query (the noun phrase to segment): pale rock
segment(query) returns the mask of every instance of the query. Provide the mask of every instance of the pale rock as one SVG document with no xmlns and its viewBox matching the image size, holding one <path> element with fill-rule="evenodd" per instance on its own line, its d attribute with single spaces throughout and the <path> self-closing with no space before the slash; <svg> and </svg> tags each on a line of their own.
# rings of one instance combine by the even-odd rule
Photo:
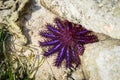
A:
<svg viewBox="0 0 120 80">
<path fill-rule="evenodd" d="M 95 32 L 107 34 L 106 35 L 113 37 L 112 38 L 120 39 L 120 34 L 119 36 L 120 32 L 120 1 L 118 0 L 40 0 L 40 1 L 42 5 L 43 6 L 47 9 L 49 10 L 58 16 L 60 16 L 68 20 L 73 22 L 82 24 L 84 27 Z"/>
<path fill-rule="evenodd" d="M 37 53 L 36 54 L 40 56 L 40 57 L 43 56 L 44 48 L 40 47 L 39 45 L 39 41 L 45 40 L 43 38 L 39 35 L 39 31 L 43 31 L 46 30 L 46 26 L 44 26 L 48 23 L 53 24 L 51 25 L 55 25 L 55 24 L 54 20 L 56 16 L 55 15 L 51 13 L 43 7 L 42 7 L 38 5 L 39 3 L 33 1 L 31 8 L 31 12 L 24 17 L 22 23 L 24 27 L 24 31 L 27 38 L 30 44 L 28 45 L 35 50 L 32 51 Z M 44 62 L 43 63 L 39 68 L 36 75 L 36 80 L 70 80 L 74 79 L 78 80 L 82 79 L 80 80 L 84 79 L 81 68 L 79 67 L 75 70 L 72 72 L 68 69 L 66 69 L 64 65 L 66 64 L 63 61 L 62 66 L 63 67 L 58 68 L 53 64 L 57 55 L 53 55 L 48 58 L 44 58 Z M 27 51 L 24 53 L 27 55 L 31 52 Z"/>
<path fill-rule="evenodd" d="M 96 43 L 92 44 L 85 45 L 85 52 L 82 57 L 81 55 L 82 65 L 75 70 L 77 71 L 73 71 L 72 73 L 69 72 L 72 72 L 68 70 L 64 67 L 63 67 L 65 63 L 63 61 L 62 67 L 58 68 L 55 67 L 53 63 L 55 58 L 56 58 L 56 55 L 50 56 L 48 59 L 44 58 L 45 60 L 43 64 L 40 67 L 36 75 L 36 80 L 75 80 L 85 80 L 83 79 L 90 80 L 113 80 L 111 79 L 119 80 L 119 73 L 120 75 L 119 64 L 120 60 L 119 56 L 120 56 L 118 53 L 120 53 L 119 48 L 120 48 L 118 44 L 120 44 L 120 41 L 118 40 L 114 40 L 109 37 L 102 34 L 96 34 L 98 37 L 100 41 Z M 39 2 L 34 2 L 36 3 L 32 3 L 31 10 L 31 12 L 23 18 L 23 21 L 24 31 L 29 42 L 30 42 L 29 46 L 32 46 L 37 52 L 39 56 L 43 56 L 42 55 L 44 51 L 44 48 L 39 47 L 39 45 L 38 41 L 42 41 L 43 39 L 44 38 L 40 37 L 39 32 L 40 31 L 46 30 L 45 24 L 49 23 L 54 25 L 54 18 L 63 15 L 62 13 L 57 15 L 57 16 L 48 11 L 50 7 L 48 3 L 47 3 L 49 7 L 48 6 L 48 10 L 44 9 L 40 4 L 38 5 Z M 66 19 L 70 19 L 69 20 L 74 22 L 80 21 L 79 17 L 76 18 L 79 18 L 75 21 L 75 18 L 72 18 L 68 16 L 71 14 L 67 14 Z M 58 4 L 65 5 L 65 3 L 57 3 L 58 0 L 52 0 L 53 2 L 52 4 Z M 75 10 L 76 16 L 82 15 L 80 14 L 76 14 L 78 13 L 76 9 L 76 12 Z M 75 0 L 75 2 L 78 1 L 78 3 L 74 5 L 78 5 L 80 3 L 79 1 L 77 0 Z M 74 11 L 71 10 L 72 14 L 74 14 Z M 98 32 L 97 28 L 94 28 L 97 30 L 94 32 Z M 64 7 L 62 7 L 63 12 L 64 11 Z M 104 76 L 103 74 L 106 72 L 106 73 Z M 47 1 L 49 2 L 50 0 L 45 1 L 47 2 Z M 103 31 L 104 29 L 102 29 L 103 26 L 101 28 Z M 83 20 L 83 16 L 81 16 L 82 18 Z M 65 1 L 66 3 L 68 0 Z M 44 3 L 45 0 L 43 0 Z M 60 2 L 64 1 L 64 0 L 63 0 Z M 54 9 L 54 7 L 51 8 Z M 75 9 L 74 6 L 73 9 Z M 90 28 L 92 29 L 91 26 Z M 117 71 L 119 72 L 114 72 Z M 54 5 L 56 6 L 58 5 Z M 28 53 L 27 51 L 26 53 Z M 109 67 L 110 65 L 110 69 Z M 82 21 L 81 22 L 82 24 Z M 115 75 L 112 75 L 113 74 Z"/>
<path fill-rule="evenodd" d="M 120 40 L 109 39 L 105 39 L 107 40 L 104 40 L 100 42 L 92 44 L 86 45 L 86 47 L 85 45 L 86 49 L 82 58 L 82 65 L 85 76 L 86 79 L 89 80 L 120 80 L 120 75 L 119 77 L 120 73 Z"/>
</svg>

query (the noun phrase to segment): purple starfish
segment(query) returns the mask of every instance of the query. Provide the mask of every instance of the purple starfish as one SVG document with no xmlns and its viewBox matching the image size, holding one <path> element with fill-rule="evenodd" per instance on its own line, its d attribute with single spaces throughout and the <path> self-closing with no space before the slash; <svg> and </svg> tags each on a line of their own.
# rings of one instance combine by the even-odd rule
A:
<svg viewBox="0 0 120 80">
<path fill-rule="evenodd" d="M 55 62 L 55 66 L 59 67 L 64 59 L 66 62 L 66 67 L 69 68 L 73 66 L 75 64 L 76 68 L 80 63 L 79 55 L 82 55 L 84 51 L 84 44 L 86 44 L 96 42 L 98 41 L 98 38 L 94 35 L 90 32 L 92 31 L 87 30 L 81 26 L 81 25 L 70 22 L 66 20 L 62 21 L 60 19 L 56 18 L 55 20 L 55 24 L 56 23 L 58 28 L 56 28 L 49 24 L 46 25 L 48 30 L 49 31 L 41 31 L 40 34 L 41 36 L 46 37 L 47 40 L 43 42 L 40 42 L 40 46 L 46 47 L 47 46 L 51 46 L 44 54 L 44 56 L 48 57 L 49 56 L 53 54 L 54 53 L 58 52 L 58 55 Z"/>
</svg>

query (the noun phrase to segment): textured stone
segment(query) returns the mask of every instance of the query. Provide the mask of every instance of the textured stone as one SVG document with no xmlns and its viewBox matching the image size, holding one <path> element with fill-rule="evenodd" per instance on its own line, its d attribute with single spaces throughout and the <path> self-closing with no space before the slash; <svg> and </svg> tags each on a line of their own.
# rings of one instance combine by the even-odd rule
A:
<svg viewBox="0 0 120 80">
<path fill-rule="evenodd" d="M 82 25 L 88 29 L 89 29 L 95 32 L 102 33 L 103 33 L 110 36 L 114 38 L 120 39 L 120 26 L 119 28 L 120 24 L 120 1 L 118 0 L 40 0 L 41 4 L 46 8 L 55 14 L 69 20 L 70 21 L 82 24 Z"/>
<path fill-rule="evenodd" d="M 89 44 L 85 46 L 86 49 L 84 54 L 85 55 L 81 56 L 82 61 L 82 65 L 75 70 L 72 71 L 63 67 L 57 68 L 54 66 L 53 65 L 54 60 L 56 55 L 54 57 L 54 55 L 46 59 L 47 58 L 43 58 L 46 60 L 44 62 L 39 69 L 36 75 L 36 80 L 85 80 L 83 79 L 90 80 L 119 80 L 120 68 L 120 56 L 119 58 L 120 49 L 119 44 L 120 46 L 120 42 L 119 40 L 111 39 L 110 37 L 106 36 L 103 34 L 97 34 L 100 41 L 96 43 L 92 44 Z M 47 11 L 45 8 L 41 7 L 41 5 L 39 6 L 37 2 L 33 2 L 31 8 L 31 12 L 23 18 L 23 23 L 24 29 L 23 29 L 27 38 L 29 42 L 29 46 L 32 48 L 34 48 L 37 53 L 37 55 L 42 56 L 43 52 L 44 52 L 44 48 L 39 47 L 38 41 L 40 40 L 41 42 L 43 39 L 43 38 L 39 36 L 39 31 L 44 30 L 46 30 L 45 24 L 48 23 L 54 24 L 54 21 L 53 21 L 56 16 L 49 11 L 48 10 L 53 9 L 53 10 L 50 10 L 54 13 L 57 14 L 57 17 L 60 16 L 64 17 L 64 18 L 69 20 L 75 22 L 81 21 L 82 25 L 84 22 L 85 17 L 86 19 L 85 13 L 81 13 L 85 16 L 81 16 L 83 20 L 83 23 L 79 17 L 76 17 L 73 15 L 76 13 L 76 16 L 80 16 L 77 11 L 73 11 L 77 8 L 74 9 L 74 6 L 71 11 L 64 14 L 64 16 L 63 15 L 61 12 L 57 13 L 54 12 L 53 11 L 56 7 L 57 9 L 61 8 L 57 5 L 53 5 L 56 6 L 51 8 L 52 7 L 48 6 L 54 4 L 60 4 L 65 6 L 65 3 L 61 1 L 63 1 L 68 2 L 68 4 L 70 4 L 69 0 L 64 0 L 60 1 L 62 3 L 57 3 L 58 1 L 59 0 L 52 0 L 54 2 L 51 4 L 52 3 L 48 3 L 45 5 L 50 7 L 46 8 L 48 9 Z M 91 26 L 87 28 L 92 30 L 96 32 L 103 31 L 102 33 L 104 32 L 103 26 L 102 26 L 98 31 L 96 26 L 94 28 L 96 29 L 94 30 L 91 27 L 93 26 L 89 25 Z M 75 0 L 74 5 L 78 5 L 79 3 L 83 5 L 83 4 L 77 0 Z M 72 17 L 68 17 L 72 14 L 70 13 L 73 12 L 73 13 Z M 50 0 L 46 0 L 46 3 L 47 2 L 52 1 Z M 64 7 L 62 7 L 63 12 L 64 11 Z M 72 6 L 67 5 L 70 7 L 72 7 Z M 94 23 L 92 23 L 96 25 L 98 25 Z M 73 16 L 75 17 L 76 18 L 73 18 Z M 45 0 L 43 0 L 43 2 L 45 1 Z M 98 0 L 97 4 L 99 2 Z M 42 4 L 46 4 L 44 3 L 42 3 Z M 85 0 L 83 1 L 86 2 Z M 89 5 L 88 2 L 87 4 Z M 72 0 L 71 2 L 73 2 Z M 76 2 L 78 1 L 78 3 Z M 70 14 L 68 14 L 69 12 Z M 67 15 L 69 16 L 66 16 Z M 63 63 L 64 65 L 64 62 Z"/>
<path fill-rule="evenodd" d="M 42 56 L 43 52 L 44 52 L 44 48 L 39 47 L 39 45 L 38 41 L 40 41 L 45 40 L 39 35 L 39 31 L 44 30 L 46 30 L 46 26 L 44 26 L 48 23 L 55 25 L 54 20 L 55 17 L 58 17 L 54 15 L 44 8 L 38 5 L 38 3 L 34 2 L 33 3 L 31 7 L 31 12 L 28 14 L 23 18 L 23 23 L 24 29 L 23 29 L 27 38 L 29 42 L 29 46 L 34 49 L 33 52 L 37 52 L 36 54 L 40 56 Z M 53 63 L 54 63 L 55 56 L 56 56 L 58 55 L 53 55 L 49 57 L 48 59 L 44 58 L 45 61 L 44 62 L 41 66 L 37 72 L 36 76 L 36 80 L 70 80 L 74 79 L 78 80 L 82 79 L 80 80 L 84 79 L 82 70 L 81 70 L 79 66 L 76 70 L 71 71 L 71 70 L 65 68 L 64 65 L 66 63 L 62 62 L 63 66 L 59 68 L 55 67 Z M 28 54 L 28 52 L 24 53 L 27 54 Z"/>
<path fill-rule="evenodd" d="M 120 40 L 116 40 L 112 39 L 108 38 L 110 39 L 107 39 L 97 43 L 86 45 L 86 49 L 84 54 L 82 58 L 82 65 L 85 76 L 86 79 L 89 80 L 119 80 L 120 78 L 119 73 L 120 75 Z"/>
</svg>

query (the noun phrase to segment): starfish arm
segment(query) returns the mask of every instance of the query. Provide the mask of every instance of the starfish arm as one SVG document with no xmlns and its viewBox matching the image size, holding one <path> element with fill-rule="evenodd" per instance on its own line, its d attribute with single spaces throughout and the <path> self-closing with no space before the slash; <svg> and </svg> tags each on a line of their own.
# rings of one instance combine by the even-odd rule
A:
<svg viewBox="0 0 120 80">
<path fill-rule="evenodd" d="M 49 41 L 41 42 L 38 43 L 42 46 L 55 45 L 57 43 L 59 43 L 59 40 L 53 40 Z"/>
<path fill-rule="evenodd" d="M 67 30 L 68 32 L 71 28 L 72 30 L 72 23 L 71 23 L 66 20 L 64 23 Z"/>
<path fill-rule="evenodd" d="M 76 46 L 78 55 L 83 55 L 84 51 L 85 50 L 83 45 L 81 45 L 77 44 Z"/>
<path fill-rule="evenodd" d="M 83 35 L 88 33 L 92 31 L 89 31 L 85 29 L 84 29 L 82 30 L 76 34 L 79 35 Z"/>
<path fill-rule="evenodd" d="M 59 29 L 64 30 L 62 26 L 63 26 L 60 20 L 61 19 L 56 18 L 55 21 Z"/>
<path fill-rule="evenodd" d="M 74 49 L 72 47 L 71 49 L 72 54 L 71 52 L 72 56 L 72 59 L 73 63 L 77 64 L 76 65 L 77 67 L 80 63 L 79 55 L 75 53 Z"/>
<path fill-rule="evenodd" d="M 60 48 L 61 44 L 59 44 L 53 47 L 53 48 L 48 50 L 48 52 L 46 52 L 45 51 L 44 56 L 48 56 L 54 53 Z"/>
<path fill-rule="evenodd" d="M 52 34 L 44 32 L 40 32 L 40 35 L 47 38 L 56 38 L 56 36 Z"/>
<path fill-rule="evenodd" d="M 52 32 L 53 33 L 57 34 L 61 34 L 57 29 L 48 24 L 47 26 L 48 30 Z"/>
<path fill-rule="evenodd" d="M 64 58 L 64 53 L 65 47 L 62 47 L 61 51 L 59 53 L 55 63 L 55 66 L 60 66 L 61 63 L 65 57 Z"/>
<path fill-rule="evenodd" d="M 71 64 L 71 60 L 69 48 L 67 48 L 66 53 L 66 67 L 68 67 L 68 68 L 72 66 Z"/>
<path fill-rule="evenodd" d="M 90 36 L 80 37 L 78 41 L 83 43 L 86 44 L 96 42 L 98 41 L 97 37 L 93 35 Z"/>
</svg>

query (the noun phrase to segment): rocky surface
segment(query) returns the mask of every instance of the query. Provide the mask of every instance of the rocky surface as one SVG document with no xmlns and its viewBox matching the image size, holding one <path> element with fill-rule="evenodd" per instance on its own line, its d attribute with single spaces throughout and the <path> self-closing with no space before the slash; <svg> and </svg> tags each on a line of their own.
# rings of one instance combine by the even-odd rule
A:
<svg viewBox="0 0 120 80">
<path fill-rule="evenodd" d="M 119 76 L 120 72 L 120 40 L 116 40 L 120 39 L 119 30 L 120 30 L 119 26 L 120 14 L 119 8 L 120 4 L 119 0 L 114 0 L 116 1 L 110 0 L 81 0 L 39 0 L 31 0 L 32 2 L 32 6 L 31 4 L 29 13 L 23 17 L 21 21 L 23 29 L 22 29 L 15 23 L 14 22 L 19 18 L 19 14 L 17 14 L 17 17 L 9 17 L 8 20 L 9 26 L 13 26 L 8 30 L 12 30 L 17 35 L 15 35 L 20 37 L 14 39 L 19 43 L 17 44 L 26 43 L 26 38 L 27 40 L 27 44 L 23 47 L 24 46 L 19 46 L 18 52 L 22 48 L 25 55 L 27 55 L 31 53 L 38 55 L 38 59 L 39 58 L 43 57 L 44 61 L 39 68 L 36 75 L 36 80 L 119 80 L 120 78 Z M 42 41 L 44 39 L 39 36 L 39 31 L 44 30 L 45 30 L 46 26 L 45 28 L 46 23 L 48 23 L 55 24 L 54 19 L 55 17 L 59 17 L 63 19 L 68 19 L 68 20 L 73 22 L 82 24 L 86 28 L 99 33 L 93 33 L 98 36 L 99 40 L 99 42 L 93 44 L 89 44 L 85 45 L 85 51 L 83 56 L 80 56 L 82 63 L 78 68 L 74 69 L 67 69 L 63 66 L 59 68 L 56 68 L 53 64 L 56 55 L 54 55 L 48 58 L 47 59 L 42 56 L 44 49 L 39 46 L 38 41 Z M 0 21 L 0 22 L 5 23 L 7 22 L 5 20 L 4 22 L 5 16 L 9 16 L 12 14 L 6 12 L 2 13 L 1 11 L 4 11 L 4 9 L 0 11 Z M 23 6 L 19 8 L 14 12 L 17 13 L 24 9 L 24 1 L 28 1 L 26 0 L 16 0 L 16 2 L 18 1 L 23 1 Z M 9 2 L 14 3 L 15 0 L 6 0 L 6 3 L 3 4 L 8 4 L 7 1 L 11 1 Z M 1 5 L 2 1 L 0 1 L 0 8 L 1 10 Z M 118 39 L 111 39 L 113 38 L 117 38 Z M 8 10 L 8 12 L 11 11 L 12 10 Z M 111 36 L 112 38 L 108 37 Z M 110 36 L 105 36 L 108 35 Z M 22 42 L 19 41 L 21 40 Z"/>
<path fill-rule="evenodd" d="M 81 56 L 82 61 L 82 65 L 75 70 L 74 69 L 70 70 L 65 68 L 62 66 L 61 68 L 57 68 L 54 66 L 53 65 L 54 59 L 56 55 L 51 57 L 47 58 L 41 66 L 38 71 L 36 77 L 37 80 L 49 80 L 47 79 L 56 80 L 85 80 L 83 79 L 90 80 L 111 80 L 115 79 L 115 80 L 119 79 L 119 65 L 120 60 L 119 55 L 120 51 L 118 50 L 120 49 L 119 45 L 120 41 L 118 40 L 116 40 L 102 34 L 95 33 L 98 37 L 100 41 L 96 43 L 92 44 L 89 44 L 85 46 L 86 48 L 85 52 L 83 56 Z M 44 50 L 44 49 L 39 47 L 38 41 L 40 40 L 40 41 L 44 39 L 39 36 L 39 31 L 41 30 L 45 30 L 45 24 L 48 23 L 54 24 L 54 18 L 60 16 L 70 20 L 70 21 L 76 22 L 81 19 L 74 20 L 75 18 L 71 17 L 73 18 L 69 19 L 67 16 L 57 13 L 59 14 L 55 15 L 53 14 L 54 7 L 51 8 L 52 10 L 50 10 L 50 6 L 49 5 L 46 0 L 46 3 L 48 4 L 49 8 L 47 8 L 47 9 L 41 6 L 40 4 L 38 5 L 39 2 L 35 3 L 31 6 L 31 14 L 26 15 L 23 21 L 25 25 L 24 24 L 26 34 L 30 35 L 29 36 L 28 38 L 30 43 L 30 46 L 35 47 L 39 52 L 39 54 L 41 57 Z M 53 0 L 53 5 L 54 3 L 64 5 L 64 7 L 62 8 L 66 7 L 64 4 L 66 3 L 57 3 L 58 0 Z M 96 29 L 95 27 L 93 27 L 97 30 L 92 30 L 99 33 L 99 30 L 104 31 L 103 30 L 105 29 L 100 30 L 97 25 Z M 68 12 L 70 13 L 66 15 L 71 15 L 71 12 Z M 93 23 L 96 25 L 98 24 Z M 77 5 L 79 3 L 78 1 Z M 83 16 L 82 20 L 84 18 Z M 90 26 L 89 30 L 91 28 Z M 103 74 L 106 73 L 105 75 Z M 49 1 L 51 0 L 47 0 Z M 55 6 L 57 6 L 56 4 Z M 85 15 L 84 13 L 83 15 Z M 98 31 L 97 29 L 99 29 Z M 74 10 L 73 11 L 74 13 Z M 115 75 L 112 75 L 113 74 Z"/>
<path fill-rule="evenodd" d="M 107 39 L 97 43 L 86 45 L 86 49 L 84 54 L 82 58 L 82 65 L 85 76 L 86 79 L 89 80 L 119 80 L 120 78 L 119 73 L 120 75 L 120 40 L 117 40 L 109 38 L 110 39 Z M 96 46 L 97 44 L 97 48 Z"/>
<path fill-rule="evenodd" d="M 39 5 L 38 4 L 38 3 L 33 2 L 33 5 L 31 7 L 31 13 L 27 15 L 23 18 L 23 22 L 22 22 L 24 27 L 24 31 L 27 36 L 27 38 L 29 42 L 29 46 L 34 48 L 38 51 L 37 54 L 37 55 L 42 56 L 44 49 L 44 48 L 39 47 L 38 41 L 42 41 L 44 39 L 39 35 L 39 31 L 47 29 L 46 28 L 45 24 L 46 25 L 48 23 L 54 24 L 55 26 L 54 19 L 55 17 L 59 17 L 55 15 L 50 12 L 43 7 Z M 46 59 L 47 58 L 43 58 L 46 60 L 44 62 L 39 69 L 36 75 L 36 80 L 61 80 L 59 79 L 64 80 L 68 80 L 66 79 L 70 80 L 75 79 L 77 80 L 82 79 L 80 80 L 84 79 L 84 77 L 82 73 L 83 73 L 81 69 L 77 69 L 72 71 L 72 70 L 67 69 L 63 66 L 59 68 L 55 67 L 53 63 L 56 55 L 54 55 L 50 57 Z M 28 54 L 28 52 L 25 53 Z"/>
<path fill-rule="evenodd" d="M 69 20 L 70 21 L 82 24 L 82 25 L 88 29 L 89 29 L 95 32 L 102 33 L 103 33 L 114 38 L 119 39 L 120 39 L 120 34 L 119 36 L 120 32 L 119 33 L 120 29 L 120 1 L 118 0 L 40 0 L 41 4 L 46 8 L 55 14 Z"/>
</svg>

